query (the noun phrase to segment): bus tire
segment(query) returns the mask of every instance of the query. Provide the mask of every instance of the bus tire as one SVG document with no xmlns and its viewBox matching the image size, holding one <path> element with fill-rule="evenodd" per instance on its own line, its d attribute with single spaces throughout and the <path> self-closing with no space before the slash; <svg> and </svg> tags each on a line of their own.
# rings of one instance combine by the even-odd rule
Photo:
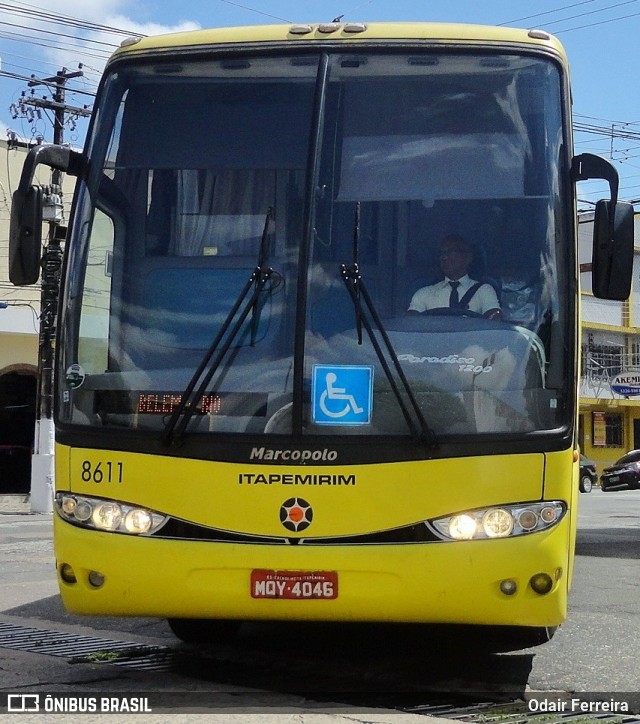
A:
<svg viewBox="0 0 640 724">
<path fill-rule="evenodd" d="M 241 624 L 241 621 L 231 620 L 205 619 L 169 618 L 168 624 L 175 636 L 186 643 L 198 644 L 209 643 L 227 643 L 233 640 L 237 634 Z"/>
<path fill-rule="evenodd" d="M 544 644 L 550 641 L 553 637 L 558 627 L 526 627 L 514 627 L 513 634 L 513 642 L 520 648 L 528 648 Z"/>
<path fill-rule="evenodd" d="M 487 647 L 494 652 L 498 652 L 511 651 L 534 647 L 547 643 L 553 638 L 558 626 L 546 627 L 516 626 L 497 626 L 495 627 L 490 627 L 490 632 L 486 641 Z"/>
</svg>

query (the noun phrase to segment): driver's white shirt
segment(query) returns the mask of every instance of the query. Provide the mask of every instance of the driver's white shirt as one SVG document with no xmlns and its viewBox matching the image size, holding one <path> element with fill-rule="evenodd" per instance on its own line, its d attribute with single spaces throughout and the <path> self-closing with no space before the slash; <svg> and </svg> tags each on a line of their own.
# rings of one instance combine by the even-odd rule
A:
<svg viewBox="0 0 640 724">
<path fill-rule="evenodd" d="M 449 277 L 435 284 L 421 288 L 413 295 L 409 307 L 410 311 L 422 312 L 437 308 L 448 308 L 450 295 L 452 289 Z M 470 300 L 467 307 L 470 311 L 483 314 L 491 310 L 500 308 L 496 293 L 490 284 L 484 282 L 477 290 Z M 463 297 L 467 290 L 478 282 L 466 275 L 457 280 L 461 283 L 458 288 L 459 300 Z"/>
</svg>

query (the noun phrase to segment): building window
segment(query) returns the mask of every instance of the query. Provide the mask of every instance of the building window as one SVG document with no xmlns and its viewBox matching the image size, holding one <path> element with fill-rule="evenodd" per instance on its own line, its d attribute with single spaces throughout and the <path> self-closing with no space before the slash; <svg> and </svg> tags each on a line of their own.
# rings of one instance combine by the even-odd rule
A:
<svg viewBox="0 0 640 724">
<path fill-rule="evenodd" d="M 594 447 L 623 447 L 624 443 L 624 419 L 623 414 L 615 413 L 593 412 L 592 416 L 593 434 L 592 438 Z"/>
</svg>

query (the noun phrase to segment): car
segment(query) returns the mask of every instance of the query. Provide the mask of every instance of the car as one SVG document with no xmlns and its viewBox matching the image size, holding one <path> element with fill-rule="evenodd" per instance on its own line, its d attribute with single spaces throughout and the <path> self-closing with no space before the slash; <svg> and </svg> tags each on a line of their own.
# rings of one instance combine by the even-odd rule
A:
<svg viewBox="0 0 640 724">
<path fill-rule="evenodd" d="M 580 492 L 587 493 L 591 492 L 593 486 L 597 481 L 598 476 L 597 475 L 596 464 L 591 460 L 580 454 L 579 477 L 579 488 Z"/>
<path fill-rule="evenodd" d="M 604 469 L 600 479 L 601 491 L 625 489 L 636 489 L 640 488 L 640 450 L 632 450 L 617 460 L 615 464 Z"/>
</svg>

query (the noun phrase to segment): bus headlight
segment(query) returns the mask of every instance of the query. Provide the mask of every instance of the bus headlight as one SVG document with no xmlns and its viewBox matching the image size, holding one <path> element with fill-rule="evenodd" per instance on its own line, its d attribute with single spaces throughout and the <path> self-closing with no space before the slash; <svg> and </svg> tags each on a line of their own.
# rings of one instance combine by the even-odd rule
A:
<svg viewBox="0 0 640 724">
<path fill-rule="evenodd" d="M 457 540 L 465 540 L 472 539 L 477 530 L 477 523 L 473 516 L 465 514 L 456 515 L 451 518 L 449 524 L 449 532 L 451 537 Z"/>
<path fill-rule="evenodd" d="M 136 508 L 129 511 L 126 516 L 124 522 L 125 527 L 128 532 L 138 534 L 148 532 L 153 524 L 153 516 L 148 510 Z"/>
<path fill-rule="evenodd" d="M 566 504 L 561 501 L 538 502 L 510 504 L 497 507 L 484 508 L 461 512 L 425 521 L 426 525 L 442 540 L 481 540 L 514 537 L 546 530 L 555 525 L 561 520 L 566 512 Z"/>
<path fill-rule="evenodd" d="M 66 496 L 63 500 L 63 505 L 65 509 L 65 513 L 79 522 L 87 522 L 91 518 L 93 510 L 92 506 L 87 500 L 83 499 L 72 498 L 71 496 Z"/>
<path fill-rule="evenodd" d="M 93 508 L 91 519 L 97 529 L 116 530 L 119 526 L 123 518 L 121 507 L 116 503 L 110 502 L 101 502 Z"/>
<path fill-rule="evenodd" d="M 56 510 L 60 517 L 69 522 L 80 526 L 97 530 L 138 535 L 150 534 L 158 530 L 166 521 L 168 517 L 157 512 L 118 501 L 96 498 L 69 493 L 57 492 L 55 496 Z"/>
<path fill-rule="evenodd" d="M 501 508 L 488 510 L 483 516 L 482 521 L 483 529 L 488 538 L 499 538 L 509 536 L 513 530 L 514 526 L 514 519 L 510 512 Z"/>
</svg>

